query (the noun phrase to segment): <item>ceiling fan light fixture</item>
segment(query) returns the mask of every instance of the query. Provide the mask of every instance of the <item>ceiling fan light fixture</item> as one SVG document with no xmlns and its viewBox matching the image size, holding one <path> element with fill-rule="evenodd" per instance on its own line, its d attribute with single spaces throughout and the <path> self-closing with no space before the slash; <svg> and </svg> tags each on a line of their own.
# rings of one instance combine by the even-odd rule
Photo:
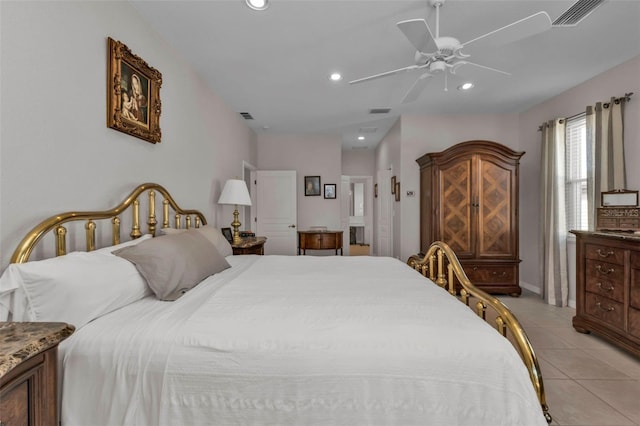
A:
<svg viewBox="0 0 640 426">
<path fill-rule="evenodd" d="M 474 84 L 470 82 L 466 82 L 456 88 L 461 91 L 467 91 L 473 88 L 474 86 Z"/>
<path fill-rule="evenodd" d="M 249 8 L 253 9 L 254 10 L 261 11 L 266 10 L 269 6 L 269 0 L 245 0 L 245 2 Z"/>
</svg>

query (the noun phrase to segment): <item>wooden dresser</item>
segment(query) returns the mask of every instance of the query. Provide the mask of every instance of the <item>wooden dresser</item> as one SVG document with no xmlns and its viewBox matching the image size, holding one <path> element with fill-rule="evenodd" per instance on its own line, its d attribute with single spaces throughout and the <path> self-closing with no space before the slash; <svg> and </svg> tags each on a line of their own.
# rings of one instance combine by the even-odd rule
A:
<svg viewBox="0 0 640 426">
<path fill-rule="evenodd" d="M 570 231 L 577 236 L 576 261 L 576 315 L 573 319 L 573 325 L 576 330 L 583 333 L 593 332 L 609 340 L 616 345 L 640 357 L 640 235 L 625 233 Z"/>
<path fill-rule="evenodd" d="M 57 376 L 58 372 L 57 351 L 58 344 L 74 332 L 74 327 L 65 323 L 4 322 L 0 324 L 0 425 L 44 425 L 57 426 L 59 421 L 58 414 L 58 391 Z"/>
<path fill-rule="evenodd" d="M 439 240 L 445 242 L 453 249 L 472 283 L 487 292 L 509 294 L 515 296 L 522 294 L 519 284 L 519 217 L 518 213 L 519 161 L 524 152 L 516 152 L 505 146 L 492 141 L 468 141 L 453 146 L 442 152 L 426 154 L 416 160 L 420 167 L 420 249 L 424 253 L 432 242 Z"/>
<path fill-rule="evenodd" d="M 329 250 L 327 249 L 335 250 L 335 254 L 337 255 L 339 249 L 342 256 L 343 252 L 343 231 L 319 230 L 311 230 L 309 231 L 298 231 L 298 254 L 306 254 L 306 250 Z"/>
</svg>

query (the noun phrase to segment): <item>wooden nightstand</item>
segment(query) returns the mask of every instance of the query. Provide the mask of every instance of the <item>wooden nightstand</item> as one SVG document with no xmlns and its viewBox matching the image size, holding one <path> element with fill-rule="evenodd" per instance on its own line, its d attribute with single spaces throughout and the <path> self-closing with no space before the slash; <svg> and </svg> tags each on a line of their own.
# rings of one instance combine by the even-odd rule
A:
<svg viewBox="0 0 640 426">
<path fill-rule="evenodd" d="M 231 244 L 233 251 L 233 255 L 245 255 L 249 254 L 264 255 L 264 246 L 266 242 L 267 238 L 265 237 L 252 237 L 248 238 L 243 238 L 241 242 L 237 244 Z"/>
<path fill-rule="evenodd" d="M 57 352 L 58 344 L 74 332 L 74 326 L 65 323 L 29 322 L 1 322 L 0 327 L 0 425 L 46 425 L 57 426 L 59 422 L 58 411 L 58 386 L 57 381 L 58 369 Z"/>
</svg>

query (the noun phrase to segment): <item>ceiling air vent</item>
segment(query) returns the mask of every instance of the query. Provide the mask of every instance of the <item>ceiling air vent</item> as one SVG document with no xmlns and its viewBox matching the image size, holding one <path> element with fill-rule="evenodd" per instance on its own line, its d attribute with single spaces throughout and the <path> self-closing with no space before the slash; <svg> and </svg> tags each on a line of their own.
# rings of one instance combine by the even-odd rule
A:
<svg viewBox="0 0 640 426">
<path fill-rule="evenodd" d="M 579 0 L 574 4 L 552 23 L 553 26 L 575 26 L 599 6 L 607 0 Z"/>
<path fill-rule="evenodd" d="M 369 114 L 386 114 L 390 112 L 391 110 L 391 108 L 373 108 L 369 110 Z"/>
<path fill-rule="evenodd" d="M 378 128 L 376 127 L 360 127 L 358 133 L 361 134 L 372 134 L 377 132 Z"/>
<path fill-rule="evenodd" d="M 366 150 L 369 148 L 366 146 L 354 146 L 350 148 L 353 150 Z"/>
<path fill-rule="evenodd" d="M 240 112 L 240 114 L 244 119 L 248 120 L 252 120 L 254 119 L 250 113 L 248 112 Z"/>
</svg>

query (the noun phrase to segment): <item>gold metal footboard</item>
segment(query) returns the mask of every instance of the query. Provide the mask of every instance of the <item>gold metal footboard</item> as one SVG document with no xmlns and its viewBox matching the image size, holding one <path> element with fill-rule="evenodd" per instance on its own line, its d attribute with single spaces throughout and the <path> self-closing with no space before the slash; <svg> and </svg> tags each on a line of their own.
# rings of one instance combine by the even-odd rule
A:
<svg viewBox="0 0 640 426">
<path fill-rule="evenodd" d="M 159 184 L 151 183 L 144 183 L 133 190 L 127 198 L 114 208 L 102 211 L 70 212 L 62 213 L 46 219 L 32 229 L 22 240 L 12 255 L 11 263 L 26 263 L 38 243 L 48 232 L 53 231 L 55 238 L 55 256 L 65 255 L 67 251 L 67 228 L 61 225 L 68 222 L 77 221 L 86 221 L 85 225 L 86 251 L 96 250 L 96 233 L 97 221 L 106 220 L 111 220 L 111 234 L 110 245 L 120 244 L 121 215 L 131 206 L 131 229 L 129 236 L 133 239 L 139 238 L 142 234 L 140 224 L 141 195 L 146 192 L 148 196 L 146 200 L 147 211 L 146 224 L 148 233 L 155 236 L 158 223 L 156 216 L 156 192 L 163 196 L 162 207 L 162 228 L 170 228 L 170 207 L 174 214 L 174 228 L 189 228 L 193 226 L 197 228 L 207 223 L 203 214 L 196 210 L 187 210 L 180 208 L 166 189 Z"/>
<path fill-rule="evenodd" d="M 452 295 L 456 296 L 456 281 L 461 285 L 459 299 L 469 307 L 472 300 L 476 301 L 475 308 L 478 315 L 487 322 L 487 307 L 491 308 L 495 316 L 495 324 L 498 332 L 511 341 L 518 351 L 529 372 L 530 378 L 538 397 L 544 416 L 549 424 L 552 420 L 546 401 L 543 381 L 536 355 L 524 330 L 509 308 L 499 300 L 473 285 L 466 275 L 457 257 L 451 248 L 444 242 L 437 241 L 432 243 L 424 257 L 416 255 L 412 256 L 408 259 L 407 264 L 442 287 L 447 289 Z"/>
</svg>

